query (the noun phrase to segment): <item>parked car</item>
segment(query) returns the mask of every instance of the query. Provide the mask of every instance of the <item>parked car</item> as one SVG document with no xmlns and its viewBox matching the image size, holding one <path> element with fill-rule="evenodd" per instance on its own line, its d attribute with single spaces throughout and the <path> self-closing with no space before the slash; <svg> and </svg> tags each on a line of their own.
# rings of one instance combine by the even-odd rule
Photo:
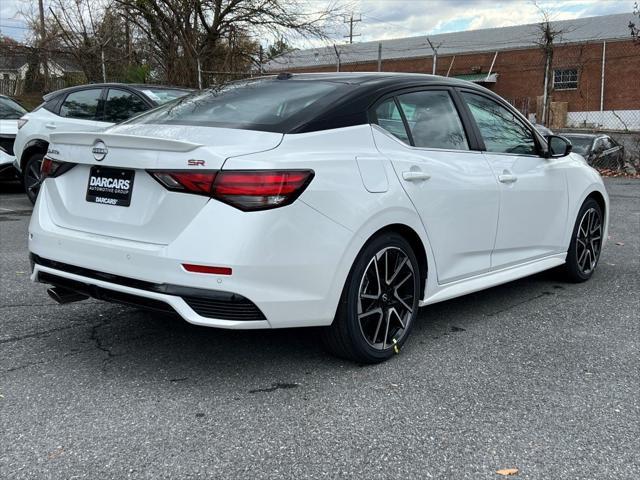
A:
<svg viewBox="0 0 640 480">
<path fill-rule="evenodd" d="M 28 112 L 16 100 L 4 95 L 0 95 L 0 179 L 11 179 L 16 177 L 16 172 L 13 165 L 14 157 L 14 143 L 18 127 L 18 119 Z"/>
<path fill-rule="evenodd" d="M 554 134 L 552 130 L 540 124 L 534 123 L 533 125 L 539 133 L 546 137 L 547 136 L 552 135 Z"/>
<path fill-rule="evenodd" d="M 327 347 L 338 355 L 361 362 L 379 362 L 399 352 L 415 322 L 418 308 L 560 266 L 573 282 L 591 278 L 607 235 L 608 199 L 603 182 L 562 137 L 552 136 L 547 142 L 519 112 L 489 90 L 462 80 L 416 74 L 339 74 L 286 74 L 232 84 L 220 90 L 197 93 L 97 133 L 54 133 L 42 169 L 45 179 L 28 229 L 34 281 L 53 285 L 49 294 L 61 304 L 91 297 L 177 313 L 190 323 L 214 327 L 244 329 L 318 326 Z"/>
<path fill-rule="evenodd" d="M 25 190 L 30 200 L 34 203 L 40 187 L 40 164 L 48 148 L 50 134 L 55 131 L 97 131 L 113 125 L 140 113 L 186 95 L 192 91 L 188 89 L 150 85 L 114 84 L 95 84 L 72 87 L 49 93 L 43 97 L 44 103 L 30 113 L 22 117 L 18 124 L 19 129 L 15 142 L 16 168 L 20 171 Z"/>
<path fill-rule="evenodd" d="M 562 136 L 570 140 L 573 146 L 573 150 L 583 156 L 589 164 L 595 167 L 617 170 L 624 166 L 625 148 L 609 136 L 604 134 L 593 134 L 563 133 Z"/>
</svg>

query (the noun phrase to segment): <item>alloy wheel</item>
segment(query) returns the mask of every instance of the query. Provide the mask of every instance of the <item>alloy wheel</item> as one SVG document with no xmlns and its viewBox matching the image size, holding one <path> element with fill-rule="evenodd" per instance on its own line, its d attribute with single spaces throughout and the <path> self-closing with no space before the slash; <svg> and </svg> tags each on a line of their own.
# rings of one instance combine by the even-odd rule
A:
<svg viewBox="0 0 640 480">
<path fill-rule="evenodd" d="M 409 324 L 413 316 L 414 305 L 416 296 L 413 267 L 406 253 L 398 247 L 388 247 L 379 251 L 369 262 L 362 277 L 358 294 L 357 314 L 359 326 L 363 336 L 369 345 L 378 350 L 384 350 L 394 347 L 403 337 L 408 330 Z"/>
<path fill-rule="evenodd" d="M 577 264 L 581 272 L 586 275 L 590 274 L 596 266 L 599 257 L 602 241 L 602 224 L 600 215 L 595 208 L 589 208 L 584 214 L 580 221 L 576 236 L 576 256 Z"/>
<path fill-rule="evenodd" d="M 25 173 L 24 186 L 28 196 L 33 200 L 35 200 L 38 194 L 41 184 L 41 175 L 40 171 L 42 160 L 41 158 L 30 161 L 27 165 Z"/>
</svg>

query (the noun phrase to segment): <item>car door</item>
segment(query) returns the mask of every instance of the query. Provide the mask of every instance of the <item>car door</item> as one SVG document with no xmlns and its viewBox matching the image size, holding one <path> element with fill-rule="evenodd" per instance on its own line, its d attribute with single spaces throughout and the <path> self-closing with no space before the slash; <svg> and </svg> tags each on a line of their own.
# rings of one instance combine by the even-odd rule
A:
<svg viewBox="0 0 640 480">
<path fill-rule="evenodd" d="M 124 89 L 116 88 L 109 88 L 104 103 L 104 115 L 103 119 L 111 123 L 119 123 L 151 108 L 139 95 Z"/>
<path fill-rule="evenodd" d="M 477 129 L 477 133 L 484 145 L 484 156 L 488 161 L 499 184 L 501 198 L 498 227 L 495 245 L 491 258 L 491 269 L 497 269 L 566 251 L 568 246 L 563 244 L 568 220 L 568 196 L 565 165 L 567 160 L 543 158 L 540 153 L 542 147 L 532 129 L 513 109 L 479 92 L 461 90 L 461 95 Z"/>
<path fill-rule="evenodd" d="M 103 110 L 103 88 L 89 88 L 70 92 L 60 104 L 57 118 L 49 120 L 44 127 L 51 132 L 56 131 L 90 131 L 99 130 L 112 125 L 113 123 L 103 121 L 102 108 Z"/>
<path fill-rule="evenodd" d="M 426 230 L 435 258 L 438 283 L 445 283 L 483 273 L 490 269 L 490 258 L 495 239 L 499 206 L 498 187 L 490 167 L 480 151 L 474 151 L 475 139 L 468 136 L 450 91 L 445 88 L 403 92 L 382 100 L 372 110 L 372 118 L 377 125 L 373 127 L 374 138 L 379 151 L 391 160 L 398 178 L 421 218 Z"/>
<path fill-rule="evenodd" d="M 608 136 L 604 136 L 598 139 L 599 144 L 598 153 L 595 164 L 602 168 L 606 168 L 615 170 L 623 168 L 623 148 Z"/>
</svg>

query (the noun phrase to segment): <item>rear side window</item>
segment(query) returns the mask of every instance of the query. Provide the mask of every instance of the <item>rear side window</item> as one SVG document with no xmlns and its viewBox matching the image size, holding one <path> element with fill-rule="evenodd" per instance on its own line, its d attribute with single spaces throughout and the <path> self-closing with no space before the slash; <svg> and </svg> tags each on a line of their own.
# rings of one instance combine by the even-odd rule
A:
<svg viewBox="0 0 640 480">
<path fill-rule="evenodd" d="M 100 97 L 103 89 L 90 89 L 88 90 L 82 90 L 68 94 L 61 106 L 60 111 L 60 116 L 64 117 L 82 119 L 95 120 L 97 115 Z"/>
<path fill-rule="evenodd" d="M 378 125 L 390 133 L 404 142 L 410 145 L 410 141 L 408 136 L 399 110 L 393 98 L 391 98 L 382 102 L 375 110 Z"/>
<path fill-rule="evenodd" d="M 445 91 L 422 91 L 404 94 L 397 97 L 401 108 L 406 118 L 415 147 L 461 150 L 468 150 L 469 148 L 465 133 L 457 111 L 449 93 Z"/>
<path fill-rule="evenodd" d="M 119 123 L 130 118 L 135 115 L 144 111 L 148 110 L 146 103 L 137 95 L 124 90 L 110 88 L 105 103 L 104 121 L 108 122 Z"/>
<path fill-rule="evenodd" d="M 479 129 L 488 152 L 533 155 L 537 155 L 537 148 L 532 131 L 510 111 L 496 102 L 486 97 L 466 92 L 461 92 Z"/>
<path fill-rule="evenodd" d="M 336 82 L 281 80 L 267 79 L 231 83 L 218 88 L 196 93 L 176 100 L 132 119 L 130 123 L 142 123 L 208 126 L 232 128 L 240 128 L 279 132 L 285 132 L 289 125 L 311 116 L 319 110 L 332 105 L 332 100 L 337 98 L 337 93 L 343 91 L 345 85 Z"/>
</svg>

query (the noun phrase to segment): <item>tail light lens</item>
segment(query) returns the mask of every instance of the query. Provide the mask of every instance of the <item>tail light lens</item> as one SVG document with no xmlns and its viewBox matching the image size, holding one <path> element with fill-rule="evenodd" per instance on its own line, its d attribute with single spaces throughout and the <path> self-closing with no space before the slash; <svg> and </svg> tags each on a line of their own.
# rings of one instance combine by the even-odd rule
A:
<svg viewBox="0 0 640 480">
<path fill-rule="evenodd" d="M 212 190 L 212 186 L 217 174 L 215 171 L 203 172 L 179 171 L 150 171 L 149 173 L 158 181 L 169 190 L 210 196 Z"/>
<path fill-rule="evenodd" d="M 304 191 L 314 176 L 314 172 L 310 170 L 269 170 L 237 171 L 198 172 L 184 171 L 150 171 L 149 173 L 166 188 L 173 191 L 206 195 L 228 204 L 244 211 L 252 211 L 270 209 L 290 204 Z"/>
<path fill-rule="evenodd" d="M 47 178 L 54 178 L 61 175 L 69 170 L 75 166 L 75 163 L 57 161 L 52 159 L 48 157 L 44 157 L 41 163 L 40 173 L 41 175 L 41 181 L 43 181 Z"/>
</svg>

